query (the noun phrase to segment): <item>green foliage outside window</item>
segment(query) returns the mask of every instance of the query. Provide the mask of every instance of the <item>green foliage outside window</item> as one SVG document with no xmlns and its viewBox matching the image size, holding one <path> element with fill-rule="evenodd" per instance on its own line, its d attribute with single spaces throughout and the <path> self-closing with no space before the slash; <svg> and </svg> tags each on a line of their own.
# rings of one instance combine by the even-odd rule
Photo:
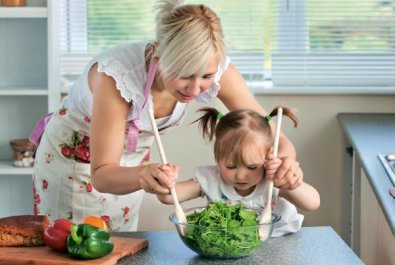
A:
<svg viewBox="0 0 395 265">
<path fill-rule="evenodd" d="M 333 0 L 330 4 L 323 0 L 306 0 L 306 8 L 308 36 L 308 48 L 309 52 L 352 51 L 393 51 L 395 47 L 395 1 L 373 0 L 375 1 Z M 88 0 L 88 46 L 90 52 L 97 52 L 118 44 L 152 38 L 154 34 L 154 18 L 152 7 L 154 0 L 127 0 L 105 1 L 112 4 L 107 8 L 101 7 L 105 0 Z M 231 0 L 225 0 L 225 6 L 222 1 L 204 0 L 192 0 L 187 3 L 201 3 L 206 4 L 219 14 L 223 25 L 227 43 L 229 48 L 237 51 L 263 50 L 263 6 L 261 1 Z M 280 17 L 276 14 L 280 0 L 272 0 L 273 13 L 271 25 L 273 30 L 272 46 L 275 50 L 278 43 L 277 37 Z M 344 8 L 336 9 L 336 4 Z M 361 13 L 361 3 L 363 5 Z"/>
</svg>

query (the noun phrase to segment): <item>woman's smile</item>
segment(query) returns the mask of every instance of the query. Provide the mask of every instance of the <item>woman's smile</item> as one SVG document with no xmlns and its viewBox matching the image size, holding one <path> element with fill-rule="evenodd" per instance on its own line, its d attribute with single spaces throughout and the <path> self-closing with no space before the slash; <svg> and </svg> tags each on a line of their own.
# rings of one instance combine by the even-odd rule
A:
<svg viewBox="0 0 395 265">
<path fill-rule="evenodd" d="M 182 101 L 186 101 L 190 102 L 188 101 L 193 101 L 195 98 L 195 96 L 192 96 L 184 94 L 178 91 L 176 92 L 179 94 Z"/>
</svg>

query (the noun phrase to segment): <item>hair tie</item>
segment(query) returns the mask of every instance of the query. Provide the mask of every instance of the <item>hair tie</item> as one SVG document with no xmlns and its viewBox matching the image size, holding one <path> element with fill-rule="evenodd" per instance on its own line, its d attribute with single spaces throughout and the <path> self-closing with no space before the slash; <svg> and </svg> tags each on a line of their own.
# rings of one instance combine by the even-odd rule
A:
<svg viewBox="0 0 395 265">
<path fill-rule="evenodd" d="M 269 115 L 266 115 L 265 118 L 267 122 L 271 122 L 269 121 L 273 118 Z"/>
<path fill-rule="evenodd" d="M 220 120 L 225 116 L 221 113 L 218 113 L 217 115 L 217 119 Z"/>
</svg>

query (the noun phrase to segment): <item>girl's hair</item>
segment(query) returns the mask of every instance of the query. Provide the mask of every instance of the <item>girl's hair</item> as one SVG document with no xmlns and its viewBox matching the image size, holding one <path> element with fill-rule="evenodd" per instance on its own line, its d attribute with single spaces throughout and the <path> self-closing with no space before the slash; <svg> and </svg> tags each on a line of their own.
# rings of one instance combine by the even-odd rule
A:
<svg viewBox="0 0 395 265">
<path fill-rule="evenodd" d="M 211 9 L 204 5 L 183 4 L 183 0 L 159 0 L 156 6 L 156 40 L 157 44 L 155 52 L 153 55 L 159 58 L 159 69 L 165 77 L 190 77 L 198 71 L 205 71 L 210 60 L 215 55 L 219 60 L 220 64 L 224 64 L 226 51 L 223 34 L 219 17 Z"/>
<path fill-rule="evenodd" d="M 214 154 L 217 162 L 222 160 L 231 162 L 237 164 L 241 162 L 246 165 L 250 161 L 252 157 L 262 156 L 268 152 L 272 146 L 274 141 L 272 131 L 269 122 L 271 117 L 277 116 L 278 107 L 274 108 L 272 112 L 267 116 L 263 116 L 257 112 L 249 109 L 242 109 L 230 112 L 224 115 L 214 108 L 205 107 L 197 111 L 205 113 L 193 122 L 199 122 L 199 126 L 205 139 L 211 141 L 215 138 L 214 145 Z M 283 107 L 283 114 L 291 119 L 296 127 L 298 120 L 294 113 L 287 107 Z"/>
</svg>

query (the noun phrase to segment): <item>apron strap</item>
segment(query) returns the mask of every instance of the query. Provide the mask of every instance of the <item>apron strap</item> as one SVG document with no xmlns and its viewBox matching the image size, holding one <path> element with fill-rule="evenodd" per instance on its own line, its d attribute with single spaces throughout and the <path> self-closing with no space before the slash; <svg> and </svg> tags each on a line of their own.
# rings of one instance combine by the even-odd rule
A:
<svg viewBox="0 0 395 265">
<path fill-rule="evenodd" d="M 151 89 L 157 68 L 157 63 L 155 62 L 151 62 L 149 66 L 148 75 L 147 80 L 145 84 L 143 93 L 144 97 L 144 102 L 141 109 L 138 114 L 135 120 L 129 122 L 128 133 L 128 139 L 126 147 L 126 150 L 130 152 L 135 152 L 137 147 L 139 134 L 139 125 L 141 117 L 141 114 L 144 109 L 147 102 Z"/>
<path fill-rule="evenodd" d="M 39 145 L 41 138 L 42 135 L 46 126 L 53 114 L 54 113 L 48 113 L 48 114 L 41 118 L 36 125 L 34 129 L 28 138 L 30 142 L 32 142 L 36 147 Z"/>
</svg>

